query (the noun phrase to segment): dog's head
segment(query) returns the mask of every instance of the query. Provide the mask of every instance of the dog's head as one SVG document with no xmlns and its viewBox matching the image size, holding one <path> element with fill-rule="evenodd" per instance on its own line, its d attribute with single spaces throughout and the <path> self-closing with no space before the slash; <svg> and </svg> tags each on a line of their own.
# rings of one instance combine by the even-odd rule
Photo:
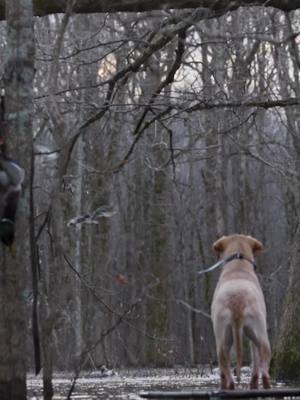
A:
<svg viewBox="0 0 300 400">
<path fill-rule="evenodd" d="M 239 235 L 235 235 L 223 236 L 215 242 L 214 241 L 213 247 L 214 251 L 221 255 L 225 253 L 232 252 L 232 253 L 236 252 L 247 253 L 244 255 L 251 253 L 255 256 L 258 255 L 263 248 L 263 246 L 261 242 L 251 236 L 243 235 Z"/>
</svg>

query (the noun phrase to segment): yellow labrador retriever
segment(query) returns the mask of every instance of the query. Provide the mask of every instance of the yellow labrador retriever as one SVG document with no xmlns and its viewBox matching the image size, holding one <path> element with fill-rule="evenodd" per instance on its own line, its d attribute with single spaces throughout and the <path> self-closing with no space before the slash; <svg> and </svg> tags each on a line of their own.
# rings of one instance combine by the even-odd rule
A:
<svg viewBox="0 0 300 400">
<path fill-rule="evenodd" d="M 251 389 L 258 388 L 259 373 L 262 373 L 263 388 L 270 388 L 269 365 L 271 354 L 269 341 L 267 333 L 266 314 L 266 308 L 263 293 L 256 275 L 254 258 L 262 249 L 262 244 L 251 236 L 239 235 L 231 235 L 222 237 L 213 244 L 213 248 L 224 261 L 222 270 L 214 294 L 211 309 L 211 313 L 215 337 L 221 381 L 221 389 L 234 389 L 234 383 L 230 368 L 230 354 L 233 344 L 235 349 L 237 378 L 239 382 L 242 359 L 242 346 L 243 334 L 251 340 L 252 362 L 252 372 L 250 384 Z"/>
</svg>

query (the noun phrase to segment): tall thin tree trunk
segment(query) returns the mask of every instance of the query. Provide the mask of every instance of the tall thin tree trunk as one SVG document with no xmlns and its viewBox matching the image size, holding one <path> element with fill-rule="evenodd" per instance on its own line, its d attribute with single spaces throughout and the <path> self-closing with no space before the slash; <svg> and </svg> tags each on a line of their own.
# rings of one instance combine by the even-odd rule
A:
<svg viewBox="0 0 300 400">
<path fill-rule="evenodd" d="M 82 350 L 82 333 L 83 326 L 82 322 L 81 283 L 80 279 L 76 277 L 75 304 L 75 349 L 76 357 L 80 357 Z M 80 215 L 82 211 L 82 204 L 83 182 L 83 172 L 84 154 L 83 141 L 81 136 L 77 143 L 77 178 L 77 182 L 75 198 L 75 203 L 76 215 Z M 80 223 L 76 228 L 75 260 L 75 269 L 80 277 L 82 273 L 81 245 L 82 239 L 82 228 Z"/>
<path fill-rule="evenodd" d="M 27 335 L 25 310 L 26 266 L 29 262 L 29 244 L 27 238 L 29 238 L 29 195 L 27 189 L 17 219 L 17 230 L 16 234 L 17 258 L 13 260 L 3 247 L 1 253 L 0 294 L 0 396 L 1 400 L 26 400 L 26 349 Z M 27 173 L 27 183 L 30 169 L 30 158 L 32 142 L 32 109 L 34 66 L 34 51 L 32 5 L 31 0 L 6 0 L 7 35 L 7 60 L 4 77 L 5 95 L 5 108 L 6 130 L 5 134 L 7 143 L 8 153 L 20 163 Z"/>
</svg>

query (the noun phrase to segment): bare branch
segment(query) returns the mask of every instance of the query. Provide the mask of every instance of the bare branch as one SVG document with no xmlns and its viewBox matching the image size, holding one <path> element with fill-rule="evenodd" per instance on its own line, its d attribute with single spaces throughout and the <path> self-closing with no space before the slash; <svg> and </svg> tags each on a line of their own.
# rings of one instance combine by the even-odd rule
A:
<svg viewBox="0 0 300 400">
<path fill-rule="evenodd" d="M 207 313 L 204 311 L 199 309 L 192 306 L 186 302 L 182 300 L 176 300 L 176 303 L 179 304 L 183 305 L 184 307 L 193 312 L 198 313 L 205 317 L 209 319 L 211 319 L 211 316 Z"/>
<path fill-rule="evenodd" d="M 224 0 L 171 0 L 112 0 L 108 1 L 100 0 L 80 0 L 75 3 L 73 11 L 76 13 L 100 13 L 125 11 L 126 12 L 140 12 L 165 9 L 204 8 L 221 13 L 223 13 L 229 10 L 234 10 L 240 7 L 257 6 L 273 7 L 285 11 L 292 11 L 300 8 L 300 4 L 299 0 Z M 54 0 L 42 1 L 34 0 L 34 14 L 38 16 L 43 16 L 48 14 L 61 13 L 65 13 L 65 0 Z M 5 0 L 0 0 L 0 18 L 4 20 L 4 8 Z"/>
<path fill-rule="evenodd" d="M 272 100 L 267 99 L 263 100 L 259 99 L 254 99 L 250 101 L 223 102 L 218 103 L 202 100 L 195 104 L 191 106 L 186 108 L 182 108 L 181 112 L 182 111 L 189 113 L 196 111 L 203 110 L 215 109 L 230 108 L 249 108 L 254 107 L 268 109 L 278 107 L 284 107 L 295 106 L 300 104 L 300 99 L 296 97 L 290 97 L 292 98 Z"/>
</svg>

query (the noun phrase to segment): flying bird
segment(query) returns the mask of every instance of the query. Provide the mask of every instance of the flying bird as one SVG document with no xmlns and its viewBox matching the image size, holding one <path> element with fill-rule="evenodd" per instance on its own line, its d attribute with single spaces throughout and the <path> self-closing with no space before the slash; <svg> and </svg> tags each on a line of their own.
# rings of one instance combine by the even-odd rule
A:
<svg viewBox="0 0 300 400">
<path fill-rule="evenodd" d="M 116 214 L 117 212 L 113 207 L 109 206 L 102 206 L 92 211 L 94 212 L 84 214 L 76 217 L 70 220 L 67 225 L 70 226 L 76 226 L 76 225 L 85 223 L 90 224 L 99 224 L 99 220 L 102 218 L 109 218 Z"/>
<path fill-rule="evenodd" d="M 12 256 L 15 256 L 16 252 L 14 241 L 15 235 L 15 220 L 18 203 L 21 192 L 25 174 L 24 171 L 16 162 L 2 154 L 0 156 L 0 239 L 9 249 Z"/>
</svg>

